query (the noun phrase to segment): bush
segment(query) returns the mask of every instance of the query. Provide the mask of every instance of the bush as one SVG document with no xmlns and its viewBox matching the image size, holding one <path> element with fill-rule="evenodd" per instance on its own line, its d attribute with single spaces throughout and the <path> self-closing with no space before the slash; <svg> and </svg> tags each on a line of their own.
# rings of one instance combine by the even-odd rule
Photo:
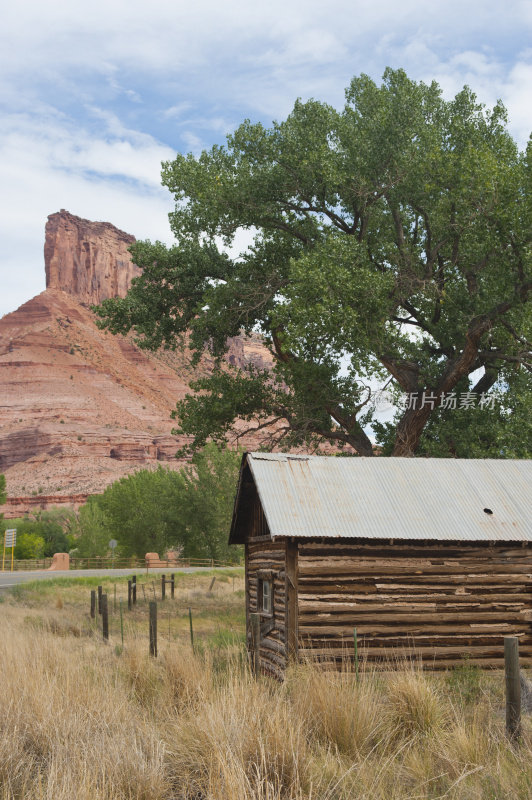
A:
<svg viewBox="0 0 532 800">
<path fill-rule="evenodd" d="M 15 546 L 14 557 L 17 559 L 30 559 L 41 558 L 44 556 L 45 546 L 45 542 L 44 538 L 36 533 L 26 533 L 18 534 L 17 532 L 16 548 Z"/>
</svg>

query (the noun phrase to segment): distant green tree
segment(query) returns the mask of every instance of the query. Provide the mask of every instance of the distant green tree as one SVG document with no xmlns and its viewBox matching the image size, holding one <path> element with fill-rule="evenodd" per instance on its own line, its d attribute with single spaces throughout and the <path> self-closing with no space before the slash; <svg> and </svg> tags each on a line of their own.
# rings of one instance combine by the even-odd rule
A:
<svg viewBox="0 0 532 800">
<path fill-rule="evenodd" d="M 222 560 L 237 560 L 239 553 L 235 548 L 228 545 L 228 537 L 237 485 L 241 453 L 210 443 L 193 457 L 191 466 L 183 468 L 183 486 L 176 509 L 178 516 L 175 527 L 185 554 L 191 557 L 205 557 Z"/>
<path fill-rule="evenodd" d="M 15 557 L 22 558 L 50 557 L 58 552 L 69 552 L 73 545 L 74 538 L 71 527 L 75 519 L 75 513 L 69 509 L 59 510 L 53 509 L 49 511 L 42 511 L 35 518 L 25 517 L 1 521 L 2 530 L 13 528 L 17 530 L 17 543 L 25 541 L 24 536 L 38 537 L 30 540 L 35 544 L 22 546 L 21 550 L 15 549 Z M 33 549 L 39 555 L 17 555 L 18 552 L 25 552 L 28 546 Z M 42 540 L 42 553 L 37 545 L 38 540 Z"/>
<path fill-rule="evenodd" d="M 44 537 L 45 547 L 44 555 L 48 557 L 60 552 L 69 552 L 74 543 L 72 532 L 73 527 L 75 523 L 75 513 L 70 509 L 53 509 L 42 511 L 37 515 L 35 522 L 35 531 Z"/>
<path fill-rule="evenodd" d="M 173 506 L 178 503 L 184 479 L 180 473 L 160 467 L 156 471 L 142 470 L 119 480 L 107 488 L 104 493 L 94 500 L 106 519 L 106 528 L 118 542 L 120 554 L 126 556 L 133 555 L 144 556 L 146 552 L 157 552 L 161 554 L 176 543 L 176 532 L 171 528 L 170 520 L 174 518 Z"/>
<path fill-rule="evenodd" d="M 81 556 L 105 555 L 108 551 L 108 543 L 111 538 L 117 539 L 119 554 L 125 556 L 135 555 L 141 557 L 148 552 L 157 552 L 162 556 L 168 549 L 179 548 L 185 557 L 237 560 L 240 551 L 227 545 L 241 454 L 210 443 L 195 455 L 192 462 L 178 471 L 158 467 L 156 471 L 141 470 L 110 485 L 102 495 L 95 495 L 79 510 L 76 546 L 77 553 Z"/>
<path fill-rule="evenodd" d="M 5 476 L 2 474 L 0 474 L 0 505 L 6 504 L 5 503 L 7 499 L 6 484 Z"/>
<path fill-rule="evenodd" d="M 89 498 L 87 503 L 80 508 L 77 521 L 77 535 L 75 543 L 75 555 L 83 558 L 107 555 L 109 550 L 109 541 L 113 537 L 108 519 L 99 504 L 97 495 Z"/>
</svg>

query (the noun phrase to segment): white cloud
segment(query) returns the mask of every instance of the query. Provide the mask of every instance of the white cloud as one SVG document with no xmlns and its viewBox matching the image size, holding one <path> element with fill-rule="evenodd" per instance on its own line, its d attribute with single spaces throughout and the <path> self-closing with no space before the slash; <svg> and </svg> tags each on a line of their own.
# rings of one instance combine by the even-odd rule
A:
<svg viewBox="0 0 532 800">
<path fill-rule="evenodd" d="M 191 131 L 186 130 L 182 134 L 182 139 L 186 146 L 187 151 L 191 152 L 197 157 L 205 147 L 204 141 L 197 135 Z"/>
<path fill-rule="evenodd" d="M 528 48 L 532 26 L 532 6 L 529 0 L 514 0 L 486 5 L 485 0 L 446 0 L 364 3 L 360 0 L 339 0 L 333 8 L 319 0 L 274 0 L 260 5 L 238 0 L 198 0 L 193 4 L 184 0 L 152 0 L 148 8 L 144 0 L 94 0 L 89 6 L 80 0 L 19 1 L 3 9 L 0 43 L 0 100 L 4 108 L 0 134 L 0 174 L 2 242 L 0 313 L 6 312 L 44 287 L 42 247 L 45 216 L 63 207 L 85 218 L 105 219 L 140 237 L 169 239 L 167 216 L 173 200 L 160 186 L 160 161 L 173 157 L 175 146 L 198 152 L 218 141 L 246 116 L 267 121 L 287 116 L 296 97 L 314 97 L 341 106 L 344 88 L 352 76 L 365 71 L 378 80 L 386 66 L 404 67 L 414 79 L 438 80 L 449 97 L 469 82 L 481 101 L 491 105 L 500 97 L 508 107 L 511 131 L 523 146 L 532 127 L 532 54 Z"/>
<path fill-rule="evenodd" d="M 262 5 L 236 0 L 220 3 L 214 0 L 200 0 L 193 4 L 184 1 L 154 0 L 149 7 L 139 0 L 129 2 L 93 0 L 89 13 L 86 3 L 74 0 L 67 5 L 60 0 L 43 3 L 32 0 L 21 0 L 9 8 L 2 21 L 3 61 L 7 72 L 33 74 L 36 66 L 51 73 L 63 71 L 65 67 L 90 69 L 93 73 L 105 73 L 118 66 L 124 69 L 177 75 L 204 67 L 211 70 L 215 82 L 221 77 L 213 66 L 224 60 L 237 65 L 250 57 L 258 64 L 270 54 L 276 67 L 315 64 L 348 59 L 358 70 L 373 59 L 376 45 L 390 35 L 394 40 L 428 41 L 440 51 L 465 50 L 464 41 L 474 39 L 479 49 L 489 40 L 499 41 L 513 31 L 525 34 L 532 24 L 529 4 L 509 1 L 503 8 L 497 2 L 488 7 L 482 0 L 472 0 L 465 4 L 456 0 L 436 0 L 423 5 L 417 0 L 385 0 L 372 4 L 342 0 L 336 3 L 334 11 L 320 0 L 274 0 Z"/>
<path fill-rule="evenodd" d="M 504 99 L 508 112 L 511 128 L 522 147 L 532 132 L 532 52 L 528 52 L 526 61 L 518 61 L 512 68 L 501 90 L 500 96 Z"/>
<path fill-rule="evenodd" d="M 161 116 L 165 119 L 178 119 L 182 117 L 182 115 L 191 109 L 192 105 L 190 102 L 180 102 L 169 107 L 165 109 L 161 112 Z"/>
</svg>

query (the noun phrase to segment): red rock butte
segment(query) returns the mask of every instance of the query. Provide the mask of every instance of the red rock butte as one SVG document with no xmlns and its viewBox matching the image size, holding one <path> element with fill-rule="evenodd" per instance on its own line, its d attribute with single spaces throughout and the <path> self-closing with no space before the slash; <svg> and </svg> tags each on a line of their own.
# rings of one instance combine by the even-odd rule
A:
<svg viewBox="0 0 532 800">
<path fill-rule="evenodd" d="M 120 230 L 108 222 L 91 222 L 62 210 L 49 216 L 46 224 L 44 252 L 46 280 L 46 287 L 64 291 L 74 296 L 80 304 L 99 304 L 105 299 L 116 297 L 124 297 L 131 285 L 132 278 L 140 274 L 141 270 L 133 264 L 128 248 L 135 241 L 135 237 Z"/>
<path fill-rule="evenodd" d="M 186 440 L 172 435 L 171 411 L 187 391 L 191 378 L 208 372 L 212 364 L 207 357 L 193 375 L 183 354 L 168 352 L 151 353 L 140 349 L 131 337 L 115 336 L 98 328 L 90 306 L 110 297 L 125 295 L 139 269 L 132 263 L 128 248 L 135 238 L 106 222 L 89 222 L 63 210 L 48 217 L 44 250 L 47 289 L 0 320 L 0 374 L 3 386 L 0 407 L 0 471 L 6 475 L 9 502 L 1 509 L 8 518 L 56 505 L 80 506 L 89 494 L 103 491 L 111 482 L 140 468 L 155 468 L 161 463 L 173 469 L 180 466 L 174 455 Z M 252 362 L 260 367 L 271 367 L 271 357 L 258 336 L 233 339 L 227 359 L 240 366 Z M 255 450 L 261 442 L 256 434 L 242 436 L 239 443 Z"/>
</svg>

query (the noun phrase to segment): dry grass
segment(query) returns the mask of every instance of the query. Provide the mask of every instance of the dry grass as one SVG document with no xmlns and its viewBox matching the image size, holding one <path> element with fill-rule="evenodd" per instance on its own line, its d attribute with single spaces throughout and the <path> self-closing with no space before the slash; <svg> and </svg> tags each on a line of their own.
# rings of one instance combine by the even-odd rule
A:
<svg viewBox="0 0 532 800">
<path fill-rule="evenodd" d="M 31 594 L 29 606 L 20 598 L 0 604 L 0 800 L 299 800 L 529 800 L 532 796 L 532 740 L 528 718 L 521 747 L 510 749 L 504 735 L 501 673 L 482 674 L 467 666 L 449 675 L 433 675 L 405 665 L 356 677 L 347 670 L 341 673 L 323 672 L 311 664 L 291 668 L 283 685 L 250 677 L 238 643 L 225 646 L 215 617 L 213 647 L 206 635 L 194 653 L 177 627 L 169 641 L 161 630 L 159 659 L 149 659 L 143 623 L 132 624 L 122 651 L 116 629 L 108 646 L 92 633 L 88 620 L 80 620 L 74 588 L 61 594 L 62 605 L 57 603 L 57 586 L 39 603 Z M 197 612 L 208 630 L 209 614 Z"/>
</svg>

